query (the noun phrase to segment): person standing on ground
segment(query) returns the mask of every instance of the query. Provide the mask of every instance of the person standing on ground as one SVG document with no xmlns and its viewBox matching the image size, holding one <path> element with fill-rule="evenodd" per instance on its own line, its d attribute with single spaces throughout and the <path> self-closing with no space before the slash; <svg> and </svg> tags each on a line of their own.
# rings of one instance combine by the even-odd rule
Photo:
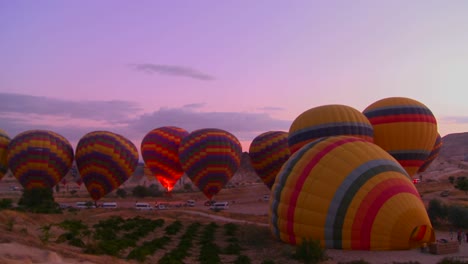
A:
<svg viewBox="0 0 468 264">
<path fill-rule="evenodd" d="M 459 231 L 458 229 L 457 235 L 457 239 L 460 245 L 461 245 L 462 239 L 462 233 L 461 228 Z"/>
<path fill-rule="evenodd" d="M 453 234 L 454 236 L 453 231 L 453 230 L 454 229 L 450 228 L 450 239 L 453 240 Z"/>
</svg>

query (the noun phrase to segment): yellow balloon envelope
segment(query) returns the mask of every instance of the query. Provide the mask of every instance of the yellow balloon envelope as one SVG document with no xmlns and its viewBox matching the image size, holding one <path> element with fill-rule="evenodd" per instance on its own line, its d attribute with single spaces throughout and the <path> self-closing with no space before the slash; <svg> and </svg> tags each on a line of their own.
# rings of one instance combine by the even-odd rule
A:
<svg viewBox="0 0 468 264">
<path fill-rule="evenodd" d="M 373 143 L 373 128 L 366 116 L 365 116 L 359 111 L 349 106 L 343 105 L 323 105 L 305 111 L 294 120 L 289 130 L 288 143 L 291 153 L 292 154 L 306 144 L 319 138 L 324 137 L 344 135 L 360 137 Z"/>
<path fill-rule="evenodd" d="M 430 154 L 434 146 L 438 133 L 436 120 L 429 108 L 420 102 L 413 99 L 401 97 L 391 97 L 377 101 L 366 108 L 363 112 L 367 117 L 373 126 L 374 130 L 374 143 L 381 147 L 389 153 L 403 166 L 410 176 L 414 176 L 418 170 L 423 164 Z"/>
<path fill-rule="evenodd" d="M 294 245 L 301 244 L 303 239 L 319 240 L 322 246 L 327 248 L 359 250 L 397 250 L 413 248 L 425 243 L 434 241 L 434 234 L 431 223 L 419 194 L 408 175 L 398 162 L 380 147 L 361 138 L 345 136 L 338 136 L 319 139 L 304 146 L 285 163 L 279 173 L 273 186 L 269 213 L 270 225 L 273 235 L 283 241 Z"/>
</svg>

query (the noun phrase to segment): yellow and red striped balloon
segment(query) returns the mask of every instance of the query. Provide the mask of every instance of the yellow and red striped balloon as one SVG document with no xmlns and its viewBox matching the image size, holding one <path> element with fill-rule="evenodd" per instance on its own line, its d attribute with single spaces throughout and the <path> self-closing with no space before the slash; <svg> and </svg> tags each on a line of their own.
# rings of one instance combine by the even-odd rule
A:
<svg viewBox="0 0 468 264">
<path fill-rule="evenodd" d="M 438 133 L 436 120 L 429 108 L 422 103 L 410 98 L 398 97 L 388 97 L 380 100 L 371 104 L 363 111 L 364 115 L 368 118 L 374 129 L 374 143 L 381 147 L 389 153 L 403 166 L 410 176 L 414 176 L 419 169 L 430 154 L 434 146 Z"/>
<path fill-rule="evenodd" d="M 0 129 L 0 181 L 7 172 L 8 170 L 7 158 L 7 154 L 8 146 L 11 140 L 7 133 L 4 130 Z"/>
<path fill-rule="evenodd" d="M 337 136 L 319 139 L 304 146 L 290 157 L 279 172 L 271 192 L 270 209 L 269 213 L 270 225 L 273 235 L 283 241 L 294 245 L 302 243 L 303 239 L 319 240 L 322 247 L 337 249 L 364 250 L 397 250 L 413 248 L 435 240 L 434 233 L 424 205 L 417 190 L 406 172 L 394 158 L 378 146 L 361 138 L 346 136 Z"/>
<path fill-rule="evenodd" d="M 139 155 L 136 147 L 131 141 L 118 134 L 106 131 L 95 131 L 89 133 L 82 137 L 78 143 L 76 150 L 76 163 L 84 184 L 92 198 L 96 201 L 108 194 L 125 182 L 134 172 L 138 163 Z"/>
<path fill-rule="evenodd" d="M 72 147 L 68 140 L 55 132 L 43 130 L 30 130 L 21 133 L 14 137 L 11 141 L 8 148 L 8 159 L 7 157 L 8 166 L 14 175 L 25 189 L 42 188 L 51 188 L 57 184 L 68 172 L 71 168 L 74 156 Z"/>
<path fill-rule="evenodd" d="M 182 167 L 188 176 L 192 181 L 205 195 L 209 200 L 220 191 L 232 177 L 239 167 L 241 158 L 242 150 L 241 144 L 235 136 L 228 132 L 220 129 L 210 128 L 194 130 L 182 140 L 179 149 L 179 156 Z"/>
<path fill-rule="evenodd" d="M 349 106 L 343 105 L 325 105 L 321 106 L 315 107 L 304 112 L 294 120 L 289 130 L 289 134 L 288 143 L 292 154 L 306 144 L 319 138 L 323 137 L 343 135 L 353 136 L 363 138 L 369 142 L 373 142 L 373 129 L 371 124 L 367 118 L 359 111 Z"/>
<path fill-rule="evenodd" d="M 141 143 L 141 151 L 143 159 L 146 165 L 151 171 L 156 178 L 163 186 L 166 190 L 170 192 L 176 183 L 182 176 L 184 172 L 180 163 L 178 152 L 179 146 L 183 138 L 189 134 L 186 130 L 178 127 L 169 126 L 154 129 L 147 134 L 146 134 Z"/>
<path fill-rule="evenodd" d="M 288 159 L 290 155 L 290 152 L 288 144 L 288 133 L 281 131 L 268 131 L 254 138 L 249 148 L 249 156 L 250 156 L 252 165 L 257 174 L 268 188 L 271 189 L 277 174 L 281 167 Z"/>
</svg>

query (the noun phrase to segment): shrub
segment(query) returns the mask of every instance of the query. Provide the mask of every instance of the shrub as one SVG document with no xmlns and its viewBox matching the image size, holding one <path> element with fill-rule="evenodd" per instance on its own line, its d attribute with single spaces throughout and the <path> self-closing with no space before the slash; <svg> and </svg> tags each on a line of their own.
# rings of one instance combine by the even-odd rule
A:
<svg viewBox="0 0 468 264">
<path fill-rule="evenodd" d="M 448 209 L 448 219 L 452 225 L 458 228 L 468 228 L 468 208 L 461 207 L 457 206 L 449 206 Z"/>
<path fill-rule="evenodd" d="M 239 255 L 237 259 L 234 262 L 234 264 L 250 264 L 251 262 L 250 258 L 248 256 L 244 255 Z"/>
<path fill-rule="evenodd" d="M 272 260 L 268 260 L 270 259 L 266 260 L 265 260 L 260 263 L 262 264 L 274 264 L 276 263 Z"/>
<path fill-rule="evenodd" d="M 132 190 L 132 194 L 134 197 L 143 198 L 147 196 L 148 196 L 148 191 L 146 187 L 144 186 L 139 185 L 133 188 L 135 189 Z"/>
<path fill-rule="evenodd" d="M 338 264 L 371 264 L 371 263 L 361 259 L 362 260 L 355 260 L 347 262 L 338 262 Z"/>
<path fill-rule="evenodd" d="M 0 200 L 0 210 L 5 209 L 11 209 L 12 207 L 13 202 L 12 199 L 6 198 Z"/>
<path fill-rule="evenodd" d="M 293 258 L 302 261 L 306 264 L 313 264 L 318 263 L 321 261 L 325 260 L 326 258 L 325 250 L 322 249 L 318 240 L 315 240 L 303 239 L 302 243 L 296 247 L 296 251 L 293 255 Z"/>
<path fill-rule="evenodd" d="M 440 261 L 436 263 L 438 264 L 468 264 L 468 261 L 459 260 L 451 257 L 447 257 L 443 259 Z"/>
</svg>

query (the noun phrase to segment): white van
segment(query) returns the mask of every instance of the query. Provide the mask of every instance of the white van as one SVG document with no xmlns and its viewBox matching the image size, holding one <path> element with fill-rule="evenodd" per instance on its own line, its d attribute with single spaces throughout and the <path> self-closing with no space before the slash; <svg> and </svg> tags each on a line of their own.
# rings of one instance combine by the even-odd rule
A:
<svg viewBox="0 0 468 264">
<path fill-rule="evenodd" d="M 116 202 L 105 202 L 102 204 L 102 208 L 110 209 L 114 209 L 119 207 L 118 206 Z"/>
<path fill-rule="evenodd" d="M 229 202 L 217 202 L 213 204 L 210 207 L 211 210 L 224 210 L 229 208 Z"/>
<path fill-rule="evenodd" d="M 81 209 L 85 209 L 96 208 L 95 204 L 94 204 L 91 202 L 76 202 L 75 207 L 76 208 Z"/>
<path fill-rule="evenodd" d="M 140 202 L 135 204 L 135 209 L 140 210 L 153 210 L 153 207 L 148 203 L 144 203 Z"/>
<path fill-rule="evenodd" d="M 196 203 L 195 200 L 187 200 L 185 205 L 189 207 L 194 207 Z"/>
</svg>

